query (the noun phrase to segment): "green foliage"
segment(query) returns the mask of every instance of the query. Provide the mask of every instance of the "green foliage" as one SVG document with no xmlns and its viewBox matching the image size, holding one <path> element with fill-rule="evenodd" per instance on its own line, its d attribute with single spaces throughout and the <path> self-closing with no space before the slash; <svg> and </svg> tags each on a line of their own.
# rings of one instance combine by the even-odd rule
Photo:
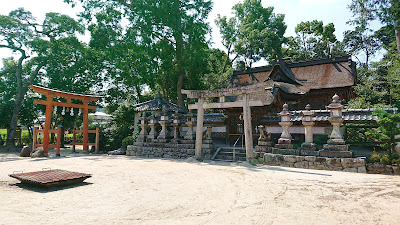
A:
<svg viewBox="0 0 400 225">
<path fill-rule="evenodd" d="M 284 22 L 284 15 L 273 13 L 273 7 L 264 8 L 262 5 L 260 0 L 246 0 L 242 3 L 239 3 L 233 6 L 233 10 L 235 17 L 228 19 L 225 17 L 218 16 L 216 23 L 219 26 L 223 41 L 223 45 L 228 49 L 228 56 L 229 58 L 231 53 L 236 55 L 231 62 L 236 60 L 244 63 L 249 68 L 253 63 L 258 61 L 262 58 L 267 59 L 275 58 L 276 53 L 281 55 L 281 48 L 285 40 L 284 34 L 287 26 Z"/>
<path fill-rule="evenodd" d="M 132 145 L 134 142 L 134 138 L 131 136 L 129 136 L 125 138 L 122 140 L 122 148 L 125 150 L 127 150 L 127 147 L 128 145 Z"/>
<path fill-rule="evenodd" d="M 379 131 L 375 130 L 371 130 L 366 132 L 366 135 L 370 137 L 371 138 L 381 141 L 382 143 L 380 146 L 384 149 L 388 150 L 390 156 L 394 150 L 397 143 L 400 139 L 394 137 L 399 134 L 400 134 L 400 127 L 399 129 L 398 124 L 400 121 L 400 114 L 390 114 L 385 111 L 379 110 L 373 112 L 373 115 L 379 116 L 379 119 L 377 121 L 379 128 L 378 126 Z"/>
<path fill-rule="evenodd" d="M 367 158 L 367 162 L 373 164 L 380 164 L 384 165 L 399 164 L 400 162 L 400 155 L 396 154 L 391 154 L 391 155 L 384 153 L 385 154 L 380 154 L 375 151 L 374 150 L 371 156 Z"/>
<path fill-rule="evenodd" d="M 314 20 L 312 21 L 308 21 L 302 22 L 297 25 L 295 29 L 297 36 L 289 38 L 288 43 L 288 48 L 287 54 L 293 61 L 306 60 L 308 59 L 323 58 L 329 55 L 330 48 L 332 48 L 332 54 L 337 55 L 345 54 L 342 48 L 342 43 L 339 42 L 334 34 L 335 28 L 333 23 L 330 23 L 324 26 L 322 21 Z"/>
</svg>

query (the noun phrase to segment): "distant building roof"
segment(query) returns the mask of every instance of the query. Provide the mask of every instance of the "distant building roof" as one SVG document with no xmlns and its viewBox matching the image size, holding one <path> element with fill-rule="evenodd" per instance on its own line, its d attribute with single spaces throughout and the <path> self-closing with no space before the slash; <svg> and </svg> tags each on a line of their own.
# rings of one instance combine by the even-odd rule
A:
<svg viewBox="0 0 400 225">
<path fill-rule="evenodd" d="M 313 89 L 319 89 L 345 87 L 354 86 L 356 83 L 356 72 L 355 63 L 347 56 L 340 56 L 332 58 L 328 58 L 297 62 L 287 62 L 282 59 L 276 59 L 272 65 L 247 69 L 243 71 L 235 71 L 234 70 L 230 87 L 244 86 L 262 82 L 271 79 L 275 81 L 277 87 L 288 93 L 298 94 L 307 92 Z"/>
<path fill-rule="evenodd" d="M 186 109 L 182 107 L 175 104 L 169 102 L 163 99 L 162 100 L 162 95 L 159 93 L 158 93 L 155 98 L 155 99 L 148 101 L 142 103 L 136 104 L 132 107 L 134 107 L 136 111 L 159 111 L 163 110 L 164 105 L 168 111 L 173 111 L 184 112 L 188 111 Z"/>
</svg>

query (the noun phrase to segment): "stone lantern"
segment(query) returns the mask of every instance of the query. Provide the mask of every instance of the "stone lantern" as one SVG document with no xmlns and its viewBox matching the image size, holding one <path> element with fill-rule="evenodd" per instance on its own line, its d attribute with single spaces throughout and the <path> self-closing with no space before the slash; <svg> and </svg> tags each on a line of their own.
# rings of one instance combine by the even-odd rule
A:
<svg viewBox="0 0 400 225">
<path fill-rule="evenodd" d="M 278 140 L 278 144 L 275 145 L 276 148 L 291 149 L 293 148 L 293 145 L 291 143 L 292 138 L 289 132 L 290 125 L 291 127 L 293 123 L 291 122 L 290 121 L 290 117 L 294 115 L 295 114 L 290 113 L 288 109 L 288 104 L 284 103 L 282 112 L 278 113 L 278 114 L 281 118 L 281 122 L 279 122 L 279 125 L 282 126 L 283 130 L 279 139 Z"/>
<path fill-rule="evenodd" d="M 174 111 L 176 112 L 172 115 L 172 125 L 174 128 L 174 136 L 172 142 L 177 143 L 179 143 L 180 134 L 179 131 L 180 119 L 178 111 Z"/>
<path fill-rule="evenodd" d="M 147 131 L 147 119 L 145 115 L 145 112 L 142 112 L 140 117 L 139 118 L 140 122 L 139 127 L 140 125 L 141 130 L 136 140 L 136 143 L 142 143 L 146 141 Z"/>
<path fill-rule="evenodd" d="M 333 99 L 332 103 L 327 106 L 326 105 L 326 109 L 330 111 L 330 115 L 329 122 L 332 124 L 333 128 L 330 138 L 327 143 L 330 144 L 338 145 L 342 145 L 346 144 L 341 133 L 340 128 L 341 124 L 343 123 L 342 112 L 342 111 L 344 107 L 339 101 L 340 97 L 336 94 L 331 98 Z"/>
<path fill-rule="evenodd" d="M 156 114 L 155 116 L 154 111 L 151 116 L 148 118 L 149 122 L 148 124 L 150 128 L 150 131 L 148 135 L 148 140 L 154 141 L 152 140 L 156 139 L 157 134 L 156 133 L 156 126 L 158 122 L 157 119 Z"/>
<path fill-rule="evenodd" d="M 330 138 L 327 142 L 328 143 L 323 146 L 323 150 L 319 151 L 319 155 L 329 157 L 352 157 L 352 152 L 349 151 L 349 146 L 345 144 L 342 134 L 340 130 L 340 127 L 343 122 L 342 113 L 344 106 L 339 102 L 340 98 L 336 93 L 332 98 L 333 101 L 325 108 L 330 111 L 330 115 L 329 120 L 333 127 L 332 132 Z"/>
<path fill-rule="evenodd" d="M 167 109 L 164 105 L 161 113 L 160 114 L 160 120 L 158 122 L 161 126 L 162 127 L 158 137 L 156 138 L 159 139 L 167 139 L 168 137 L 168 132 L 167 127 L 169 123 L 170 125 L 170 121 Z"/>
<path fill-rule="evenodd" d="M 193 128 L 196 123 L 195 120 L 196 115 L 192 113 L 191 109 L 189 112 L 190 113 L 185 114 L 185 115 L 187 119 L 186 125 L 188 126 L 188 130 L 185 135 L 184 139 L 189 140 L 195 140 L 195 134 Z"/>
<path fill-rule="evenodd" d="M 313 144 L 313 125 L 315 124 L 313 121 L 314 112 L 310 110 L 312 108 L 311 107 L 308 103 L 307 105 L 303 111 L 301 112 L 302 118 L 302 124 L 304 125 L 305 133 L 305 141 L 301 146 L 301 150 L 311 150 L 315 151 L 316 150 L 316 146 L 314 142 Z"/>
</svg>

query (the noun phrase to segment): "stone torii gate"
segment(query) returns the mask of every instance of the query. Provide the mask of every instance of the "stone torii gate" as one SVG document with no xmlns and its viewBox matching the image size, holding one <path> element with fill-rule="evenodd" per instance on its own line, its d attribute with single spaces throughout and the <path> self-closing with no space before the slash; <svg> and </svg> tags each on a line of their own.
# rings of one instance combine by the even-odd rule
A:
<svg viewBox="0 0 400 225">
<path fill-rule="evenodd" d="M 249 161 L 254 158 L 251 118 L 251 107 L 270 105 L 274 99 L 271 91 L 265 91 L 267 90 L 271 90 L 273 86 L 273 81 L 270 80 L 265 82 L 241 87 L 220 89 L 216 90 L 181 90 L 182 94 L 186 94 L 188 98 L 193 98 L 198 99 L 197 103 L 188 106 L 189 109 L 197 109 L 197 117 L 195 151 L 196 158 L 201 159 L 203 122 L 204 114 L 204 109 L 222 109 L 243 107 L 244 132 L 245 136 L 246 158 Z M 262 100 L 250 100 L 249 96 L 256 93 L 264 93 L 268 96 Z M 232 102 L 225 102 L 225 96 L 242 96 L 242 102 L 238 101 Z M 204 103 L 204 98 L 219 97 L 219 103 Z"/>
<path fill-rule="evenodd" d="M 84 152 L 88 150 L 88 135 L 89 131 L 88 122 L 88 109 L 94 110 L 98 107 L 88 105 L 89 102 L 99 100 L 102 96 L 87 95 L 71 93 L 61 91 L 40 86 L 34 85 L 30 85 L 29 88 L 33 89 L 34 92 L 44 95 L 46 98 L 46 100 L 35 99 L 33 104 L 39 104 L 46 105 L 45 120 L 45 124 L 43 132 L 43 148 L 45 155 L 48 155 L 49 143 L 49 134 L 52 114 L 53 112 L 53 106 L 57 106 L 69 108 L 76 108 L 83 109 L 83 143 L 82 143 Z M 61 102 L 53 101 L 53 97 L 62 97 L 66 99 L 66 102 Z M 77 104 L 71 103 L 71 99 L 76 99 L 82 101 L 83 104 Z"/>
</svg>

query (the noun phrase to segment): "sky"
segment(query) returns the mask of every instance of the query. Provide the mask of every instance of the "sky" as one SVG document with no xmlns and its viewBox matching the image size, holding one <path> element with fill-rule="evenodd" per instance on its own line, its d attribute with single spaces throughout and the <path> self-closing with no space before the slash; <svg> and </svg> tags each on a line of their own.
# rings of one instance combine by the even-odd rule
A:
<svg viewBox="0 0 400 225">
<path fill-rule="evenodd" d="M 294 30 L 297 24 L 303 21 L 322 20 L 325 25 L 329 23 L 334 23 L 336 29 L 335 33 L 338 39 L 342 40 L 344 31 L 352 28 L 345 24 L 352 16 L 347 6 L 352 0 L 262 0 L 262 5 L 265 7 L 273 6 L 275 14 L 285 14 L 285 21 L 287 28 L 285 36 L 295 36 Z M 71 6 L 60 0 L 0 0 L 1 4 L 0 11 L 0 15 L 6 15 L 11 11 L 23 6 L 26 10 L 31 11 L 38 21 L 42 21 L 47 12 L 56 12 L 68 15 L 77 19 L 76 14 L 81 8 L 76 8 L 72 9 Z M 209 15 L 208 20 L 212 29 L 212 46 L 216 48 L 224 49 L 221 43 L 221 39 L 219 31 L 214 22 L 218 14 L 222 16 L 227 16 L 228 18 L 232 16 L 231 12 L 232 6 L 241 1 L 239 0 L 213 0 L 213 9 Z M 11 56 L 11 51 L 0 48 L 0 59 Z M 0 67 L 3 65 L 1 59 Z"/>
</svg>

